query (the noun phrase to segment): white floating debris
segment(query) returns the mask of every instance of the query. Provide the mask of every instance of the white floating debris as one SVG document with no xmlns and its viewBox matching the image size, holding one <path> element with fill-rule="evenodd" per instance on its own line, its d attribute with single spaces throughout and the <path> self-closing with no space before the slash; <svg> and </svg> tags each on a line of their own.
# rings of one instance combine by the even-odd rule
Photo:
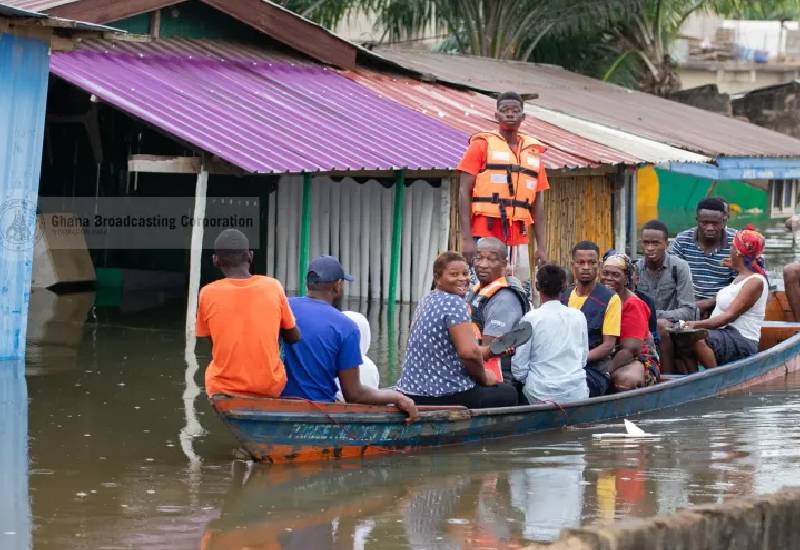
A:
<svg viewBox="0 0 800 550">
<path fill-rule="evenodd" d="M 82 498 L 87 496 L 87 493 L 83 492 L 76 492 L 75 495 Z"/>
<path fill-rule="evenodd" d="M 151 494 L 151 495 L 156 493 L 157 492 L 153 489 L 149 489 L 145 491 L 147 494 Z"/>
<path fill-rule="evenodd" d="M 620 439 L 629 438 L 648 439 L 661 437 L 660 435 L 647 433 L 630 421 L 625 418 L 624 423 L 626 430 L 625 432 L 592 434 L 594 438 L 603 439 Z"/>
<path fill-rule="evenodd" d="M 470 523 L 468 519 L 462 518 L 449 518 L 447 521 L 448 524 L 457 525 L 466 525 Z"/>
</svg>

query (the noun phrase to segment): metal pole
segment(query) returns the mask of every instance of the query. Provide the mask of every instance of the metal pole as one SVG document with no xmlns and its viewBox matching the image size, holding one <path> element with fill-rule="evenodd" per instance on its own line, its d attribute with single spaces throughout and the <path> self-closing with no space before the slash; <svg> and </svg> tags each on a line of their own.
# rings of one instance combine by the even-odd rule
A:
<svg viewBox="0 0 800 550">
<path fill-rule="evenodd" d="M 304 296 L 307 290 L 306 285 L 306 273 L 309 261 L 310 232 L 311 218 L 311 185 L 312 183 L 311 174 L 304 172 L 303 177 L 302 211 L 301 218 L 301 224 L 300 247 L 298 270 L 298 280 L 299 295 Z"/>
<path fill-rule="evenodd" d="M 400 262 L 402 229 L 403 215 L 404 191 L 404 171 L 397 171 L 395 174 L 395 193 L 391 248 L 388 301 L 388 314 L 391 319 L 395 310 Z"/>
</svg>

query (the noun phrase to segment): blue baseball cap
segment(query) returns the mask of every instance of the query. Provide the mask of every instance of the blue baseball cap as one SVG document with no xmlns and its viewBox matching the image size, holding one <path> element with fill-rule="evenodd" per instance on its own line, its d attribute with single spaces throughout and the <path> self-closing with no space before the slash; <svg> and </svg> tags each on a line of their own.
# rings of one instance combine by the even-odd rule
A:
<svg viewBox="0 0 800 550">
<path fill-rule="evenodd" d="M 354 279 L 351 275 L 346 273 L 338 259 L 332 256 L 320 256 L 311 261 L 308 267 L 307 275 L 310 282 L 320 283 L 335 282 L 340 280 L 353 281 Z"/>
</svg>

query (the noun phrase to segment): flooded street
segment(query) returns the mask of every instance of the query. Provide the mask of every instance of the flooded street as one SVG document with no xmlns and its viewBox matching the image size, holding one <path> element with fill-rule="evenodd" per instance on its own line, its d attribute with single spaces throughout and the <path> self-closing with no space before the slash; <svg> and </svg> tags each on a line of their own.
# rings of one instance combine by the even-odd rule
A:
<svg viewBox="0 0 800 550">
<path fill-rule="evenodd" d="M 234 548 L 307 549 L 502 548 L 555 538 L 561 528 L 580 525 L 596 519 L 654 515 L 690 504 L 716 502 L 732 496 L 768 492 L 800 481 L 800 374 L 742 392 L 640 417 L 639 426 L 661 437 L 650 441 L 613 443 L 593 437 L 597 433 L 622 430 L 620 423 L 551 432 L 502 442 L 356 462 L 290 467 L 260 467 L 235 459 L 236 442 L 212 412 L 199 387 L 210 354 L 207 342 L 198 343 L 196 363 L 184 359 L 183 298 L 155 293 L 125 296 L 118 305 L 104 306 L 105 297 L 91 293 L 59 295 L 40 290 L 32 294 L 26 365 L 27 413 L 23 380 L 2 380 L 2 431 L 11 441 L 0 454 L 0 467 L 4 471 L 0 548 Z M 381 367 L 384 383 L 396 379 L 411 308 L 401 305 L 392 324 L 378 304 L 354 303 L 347 307 L 367 313 L 373 328 L 372 358 Z"/>
</svg>

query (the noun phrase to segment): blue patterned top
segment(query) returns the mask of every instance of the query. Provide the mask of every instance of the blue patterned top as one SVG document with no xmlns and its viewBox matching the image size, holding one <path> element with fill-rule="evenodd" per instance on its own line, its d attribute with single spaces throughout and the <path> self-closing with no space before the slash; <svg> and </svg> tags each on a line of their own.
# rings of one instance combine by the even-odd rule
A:
<svg viewBox="0 0 800 550">
<path fill-rule="evenodd" d="M 436 397 L 450 395 L 472 389 L 477 384 L 468 374 L 457 354 L 449 333 L 451 327 L 470 322 L 466 301 L 458 296 L 438 290 L 434 290 L 420 301 L 417 308 L 402 367 L 402 372 L 396 388 L 406 395 Z"/>
</svg>

